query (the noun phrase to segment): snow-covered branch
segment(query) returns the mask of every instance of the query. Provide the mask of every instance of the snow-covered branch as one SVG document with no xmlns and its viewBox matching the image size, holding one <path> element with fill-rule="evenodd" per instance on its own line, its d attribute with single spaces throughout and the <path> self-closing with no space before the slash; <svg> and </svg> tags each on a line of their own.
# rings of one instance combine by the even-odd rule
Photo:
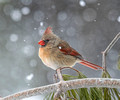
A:
<svg viewBox="0 0 120 100">
<path fill-rule="evenodd" d="M 115 88 L 120 88 L 120 79 L 106 78 L 93 78 L 77 79 L 73 80 L 65 81 L 62 80 L 61 76 L 58 77 L 63 81 L 61 81 L 57 83 L 45 86 L 35 88 L 23 91 L 23 92 L 16 93 L 12 95 L 2 98 L 2 99 L 0 97 L 0 100 L 21 100 L 21 99 L 30 97 L 32 96 L 41 95 L 45 93 L 55 92 L 57 93 L 63 91 L 63 92 L 68 90 L 82 88 L 97 87 Z M 108 52 L 114 45 L 118 40 L 120 38 L 120 34 L 119 32 L 116 36 L 108 46 L 103 53 L 102 66 L 103 64 L 104 71 L 106 71 L 106 56 Z M 58 73 L 60 73 L 60 70 L 58 70 Z"/>
<path fill-rule="evenodd" d="M 106 78 L 87 78 L 83 79 L 77 79 L 68 81 L 64 81 L 49 85 L 35 88 L 31 89 L 21 92 L 5 97 L 1 99 L 0 100 L 20 100 L 24 98 L 27 98 L 33 96 L 40 95 L 45 93 L 56 92 L 56 91 L 59 87 L 62 91 L 65 91 L 73 89 L 83 88 L 96 87 L 100 87 L 115 88 L 120 88 L 120 79 Z"/>
<path fill-rule="evenodd" d="M 106 56 L 107 54 L 110 50 L 115 44 L 119 39 L 120 37 L 120 31 L 110 43 L 107 47 L 102 53 L 102 66 L 104 69 L 105 72 L 106 70 Z"/>
</svg>

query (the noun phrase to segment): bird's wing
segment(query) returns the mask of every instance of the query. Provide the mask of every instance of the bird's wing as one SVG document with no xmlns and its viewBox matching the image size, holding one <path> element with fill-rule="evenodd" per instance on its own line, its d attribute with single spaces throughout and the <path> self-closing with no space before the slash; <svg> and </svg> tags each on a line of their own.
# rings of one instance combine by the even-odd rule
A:
<svg viewBox="0 0 120 100">
<path fill-rule="evenodd" d="M 59 43 L 58 47 L 60 51 L 66 55 L 69 55 L 74 56 L 78 58 L 83 59 L 83 58 L 76 50 L 71 47 L 70 46 L 67 42 L 63 41 Z"/>
</svg>

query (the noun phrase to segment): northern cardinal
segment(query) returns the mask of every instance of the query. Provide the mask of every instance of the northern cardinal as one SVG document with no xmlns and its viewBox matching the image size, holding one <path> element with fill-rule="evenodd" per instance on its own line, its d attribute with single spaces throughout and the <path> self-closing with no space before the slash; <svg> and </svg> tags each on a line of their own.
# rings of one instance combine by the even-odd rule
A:
<svg viewBox="0 0 120 100">
<path fill-rule="evenodd" d="M 77 63 L 79 63 L 86 66 L 96 70 L 100 69 L 104 69 L 103 68 L 99 66 L 89 62 L 83 59 L 83 57 L 74 49 L 65 41 L 60 39 L 59 37 L 52 32 L 52 28 L 50 27 L 48 27 L 45 31 L 41 39 L 41 40 L 37 43 L 42 46 L 39 49 L 39 56 L 44 64 L 49 67 L 55 70 L 59 68 L 67 67 L 71 67 L 75 65 Z"/>
</svg>

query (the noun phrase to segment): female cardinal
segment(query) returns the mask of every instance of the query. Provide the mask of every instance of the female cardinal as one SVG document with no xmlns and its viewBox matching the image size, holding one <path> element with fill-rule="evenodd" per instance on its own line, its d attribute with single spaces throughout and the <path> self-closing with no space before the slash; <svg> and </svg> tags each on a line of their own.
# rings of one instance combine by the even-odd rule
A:
<svg viewBox="0 0 120 100">
<path fill-rule="evenodd" d="M 49 67 L 55 70 L 59 68 L 67 67 L 71 67 L 75 65 L 77 63 L 79 63 L 86 66 L 96 70 L 100 69 L 104 69 L 103 68 L 99 66 L 89 62 L 83 59 L 83 57 L 74 49 L 69 45 L 66 41 L 62 40 L 52 32 L 52 28 L 50 27 L 48 27 L 45 31 L 42 37 L 41 41 L 38 42 L 39 46 L 40 44 L 41 46 L 39 49 L 39 56 L 44 64 Z"/>
</svg>

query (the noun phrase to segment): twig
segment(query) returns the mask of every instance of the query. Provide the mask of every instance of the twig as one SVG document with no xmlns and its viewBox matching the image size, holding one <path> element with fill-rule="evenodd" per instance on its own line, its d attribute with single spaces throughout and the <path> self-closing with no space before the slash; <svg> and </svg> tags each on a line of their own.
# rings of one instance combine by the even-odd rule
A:
<svg viewBox="0 0 120 100">
<path fill-rule="evenodd" d="M 120 37 L 120 31 L 111 42 L 107 47 L 102 53 L 102 67 L 104 68 L 103 71 L 106 71 L 106 56 L 109 51 L 114 45 L 118 40 Z"/>
<path fill-rule="evenodd" d="M 75 71 L 79 74 L 81 73 L 76 69 L 72 67 L 62 67 L 59 69 L 63 70 L 61 69 L 67 69 L 65 68 L 71 69 Z"/>
<path fill-rule="evenodd" d="M 87 78 L 83 79 L 78 79 L 66 81 L 62 81 L 62 90 L 65 91 L 73 89 L 84 88 L 95 87 L 99 87 L 114 88 L 120 88 L 120 79 L 106 78 Z M 27 98 L 33 96 L 40 95 L 46 93 L 55 92 L 57 89 L 60 84 L 61 86 L 61 82 L 59 82 L 57 83 L 45 86 L 35 88 L 31 89 L 21 92 L 5 97 L 1 99 L 0 100 L 20 100 L 24 98 Z"/>
</svg>

